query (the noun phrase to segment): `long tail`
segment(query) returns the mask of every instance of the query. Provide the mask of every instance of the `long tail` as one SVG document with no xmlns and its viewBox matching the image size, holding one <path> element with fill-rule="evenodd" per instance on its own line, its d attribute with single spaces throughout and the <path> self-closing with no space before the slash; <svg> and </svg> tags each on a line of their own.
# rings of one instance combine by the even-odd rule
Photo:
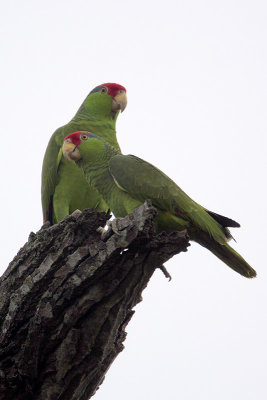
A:
<svg viewBox="0 0 267 400">
<path fill-rule="evenodd" d="M 222 244 L 217 242 L 205 232 L 198 232 L 195 238 L 191 238 L 201 245 L 209 250 L 221 260 L 231 268 L 240 274 L 248 278 L 256 277 L 256 271 L 236 252 L 228 243 Z"/>
</svg>

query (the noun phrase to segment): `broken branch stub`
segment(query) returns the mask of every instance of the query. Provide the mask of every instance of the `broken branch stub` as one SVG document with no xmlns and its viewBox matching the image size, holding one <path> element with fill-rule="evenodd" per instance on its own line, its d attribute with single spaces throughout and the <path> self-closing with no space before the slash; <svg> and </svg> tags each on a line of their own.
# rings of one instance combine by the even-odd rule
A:
<svg viewBox="0 0 267 400">
<path fill-rule="evenodd" d="M 189 244 L 186 231 L 155 235 L 152 222 L 157 212 L 148 200 L 131 214 L 113 221 L 110 230 L 102 240 L 97 228 L 106 224 L 110 216 L 87 209 L 80 213 L 75 213 L 58 224 L 49 227 L 45 226 L 35 234 L 31 233 L 28 241 L 10 264 L 0 281 L 0 297 L 1 301 L 0 318 L 1 329 L 0 346 L 0 399 L 11 400 L 87 400 L 93 395 L 103 380 L 106 372 L 118 354 L 124 347 L 122 343 L 126 338 L 125 328 L 134 313 L 133 308 L 141 300 L 141 294 L 154 271 L 175 254 L 186 250 Z"/>
</svg>

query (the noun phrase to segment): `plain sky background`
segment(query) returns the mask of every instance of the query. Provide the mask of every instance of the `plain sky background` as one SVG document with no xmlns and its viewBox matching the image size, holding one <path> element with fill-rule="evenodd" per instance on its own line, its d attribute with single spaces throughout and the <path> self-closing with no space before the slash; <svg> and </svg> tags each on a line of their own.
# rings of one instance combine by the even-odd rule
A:
<svg viewBox="0 0 267 400">
<path fill-rule="evenodd" d="M 176 256 L 166 264 L 173 278 L 169 284 L 160 271 L 156 271 L 127 329 L 126 347 L 113 364 L 94 399 L 213 400 L 261 400 L 267 398 L 267 353 L 266 192 L 267 72 L 267 4 L 265 0 L 183 1 L 100 1 L 14 1 L 1 2 L 0 14 L 1 48 L 0 80 L 1 124 L 1 264 L 3 272 L 31 232 L 39 229 L 42 223 L 40 200 L 40 177 L 43 154 L 53 131 L 70 120 L 90 90 L 104 82 L 118 82 L 127 88 L 128 106 L 123 114 L 119 116 L 117 125 L 118 139 L 124 153 L 131 153 L 150 161 L 170 176 L 196 201 L 214 211 L 233 218 L 241 223 L 242 229 L 231 230 L 237 241 L 233 245 L 258 272 L 258 279 L 247 280 L 231 270 L 205 249 L 193 243 L 187 253 Z"/>
</svg>

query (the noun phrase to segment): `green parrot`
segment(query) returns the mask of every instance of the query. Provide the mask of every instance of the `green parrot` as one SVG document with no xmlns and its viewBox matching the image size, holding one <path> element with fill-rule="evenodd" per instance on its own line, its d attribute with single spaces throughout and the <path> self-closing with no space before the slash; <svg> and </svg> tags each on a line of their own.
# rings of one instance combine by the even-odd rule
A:
<svg viewBox="0 0 267 400">
<path fill-rule="evenodd" d="M 121 85 L 114 83 L 105 83 L 93 89 L 86 98 L 72 120 L 67 124 L 56 130 L 49 141 L 43 161 L 42 174 L 42 185 L 41 192 L 43 215 L 44 222 L 48 221 L 52 224 L 57 223 L 77 209 L 93 208 L 99 211 L 107 211 L 108 207 L 106 203 L 96 190 L 88 184 L 81 170 L 76 166 L 75 162 L 69 163 L 62 155 L 62 143 L 66 135 L 78 130 L 92 130 L 114 147 L 120 150 L 116 137 L 116 131 L 115 126 L 119 111 L 123 111 L 127 104 L 126 89 Z"/>
<path fill-rule="evenodd" d="M 240 225 L 231 219 L 209 211 L 195 202 L 166 175 L 161 171 L 146 161 L 132 155 L 121 155 L 119 150 L 111 146 L 96 134 L 84 131 L 72 133 L 65 138 L 63 145 L 63 154 L 67 160 L 76 162 L 77 166 L 82 170 L 87 180 L 104 199 L 110 209 L 116 217 L 123 217 L 130 213 L 147 199 L 151 200 L 153 205 L 157 208 L 158 214 L 155 220 L 156 230 L 170 232 L 187 229 L 190 238 L 209 250 L 235 271 L 246 277 L 251 278 L 256 276 L 256 271 L 226 242 L 232 238 L 228 227 L 239 227 Z"/>
</svg>

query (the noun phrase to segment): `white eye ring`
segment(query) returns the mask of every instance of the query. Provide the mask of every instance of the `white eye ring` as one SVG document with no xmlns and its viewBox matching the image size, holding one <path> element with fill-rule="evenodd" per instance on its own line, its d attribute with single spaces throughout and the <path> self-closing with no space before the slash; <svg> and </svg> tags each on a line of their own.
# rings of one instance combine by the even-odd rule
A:
<svg viewBox="0 0 267 400">
<path fill-rule="evenodd" d="M 100 92 L 103 94 L 107 94 L 108 92 L 108 88 L 104 86 L 100 89 Z"/>
</svg>

